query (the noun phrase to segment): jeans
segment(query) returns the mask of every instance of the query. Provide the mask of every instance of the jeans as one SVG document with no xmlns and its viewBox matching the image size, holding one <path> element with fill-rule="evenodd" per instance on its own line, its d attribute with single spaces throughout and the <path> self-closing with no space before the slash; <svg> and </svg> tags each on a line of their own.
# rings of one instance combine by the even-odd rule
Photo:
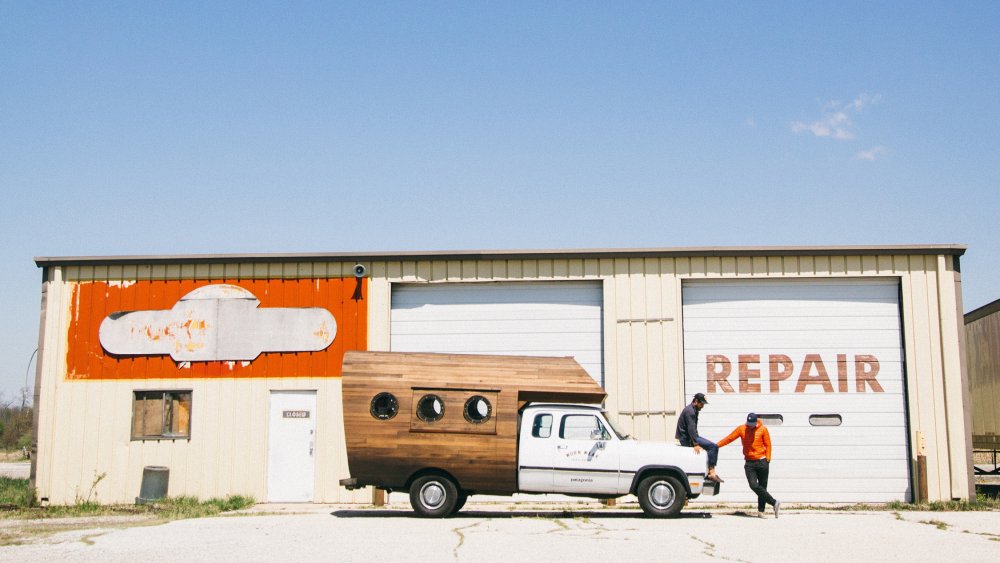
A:
<svg viewBox="0 0 1000 563">
<path fill-rule="evenodd" d="M 713 468 L 717 465 L 718 453 L 719 448 L 718 448 L 717 444 L 703 437 L 697 437 L 697 444 L 705 450 L 708 456 L 708 467 Z M 689 447 L 693 447 L 689 438 L 681 438 L 680 442 L 682 446 Z"/>
<path fill-rule="evenodd" d="M 747 460 L 745 463 L 745 473 L 750 487 L 758 497 L 758 511 L 763 512 L 766 504 L 775 505 L 776 501 L 766 490 L 769 472 L 769 462 L 764 458 L 759 460 Z"/>
</svg>

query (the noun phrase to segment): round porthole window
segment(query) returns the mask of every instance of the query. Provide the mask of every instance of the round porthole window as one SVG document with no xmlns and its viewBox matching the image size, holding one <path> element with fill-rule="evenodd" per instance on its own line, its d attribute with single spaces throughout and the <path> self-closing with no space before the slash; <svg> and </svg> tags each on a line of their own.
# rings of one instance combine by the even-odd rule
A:
<svg viewBox="0 0 1000 563">
<path fill-rule="evenodd" d="M 441 419 L 445 410 L 443 401 L 439 396 L 431 394 L 423 396 L 418 402 L 416 410 L 417 416 L 425 422 L 431 423 Z"/>
<path fill-rule="evenodd" d="M 372 399 L 370 407 L 370 412 L 373 417 L 380 420 L 388 420 L 397 415 L 399 403 L 393 394 L 387 392 L 383 392 L 378 394 Z"/>
<path fill-rule="evenodd" d="M 484 397 L 480 395 L 476 395 L 469 398 L 466 402 L 464 408 L 464 416 L 467 421 L 474 424 L 480 424 L 486 422 L 491 416 L 492 408 L 490 402 Z"/>
</svg>

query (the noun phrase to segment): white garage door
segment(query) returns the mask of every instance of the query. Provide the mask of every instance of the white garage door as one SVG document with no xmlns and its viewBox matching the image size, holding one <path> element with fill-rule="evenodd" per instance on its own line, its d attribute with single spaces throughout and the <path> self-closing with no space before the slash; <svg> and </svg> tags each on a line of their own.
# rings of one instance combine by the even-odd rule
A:
<svg viewBox="0 0 1000 563">
<path fill-rule="evenodd" d="M 393 285 L 391 315 L 391 350 L 396 351 L 548 356 L 573 356 L 596 381 L 603 383 L 602 363 L 602 289 L 599 282 L 547 282 L 543 283 L 467 283 L 420 285 Z"/>
<path fill-rule="evenodd" d="M 897 280 L 825 280 L 686 283 L 683 288 L 683 312 L 686 401 L 697 392 L 705 392 L 709 404 L 700 412 L 699 433 L 718 442 L 753 412 L 765 415 L 774 448 L 768 489 L 780 500 L 798 502 L 881 502 L 910 499 L 910 487 Z M 727 480 L 720 495 L 712 500 L 746 502 L 757 499 L 745 481 L 740 440 L 720 450 L 719 474 Z"/>
</svg>

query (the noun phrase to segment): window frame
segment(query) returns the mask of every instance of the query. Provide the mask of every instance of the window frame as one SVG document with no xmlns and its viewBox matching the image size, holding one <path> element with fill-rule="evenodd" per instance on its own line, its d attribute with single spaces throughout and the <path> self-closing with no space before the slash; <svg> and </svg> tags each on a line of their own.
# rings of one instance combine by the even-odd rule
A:
<svg viewBox="0 0 1000 563">
<path fill-rule="evenodd" d="M 133 389 L 132 394 L 132 410 L 130 436 L 130 441 L 170 441 L 185 440 L 190 441 L 192 437 L 193 415 L 193 389 Z M 160 393 L 161 412 L 160 434 L 137 434 L 136 421 L 136 408 L 141 395 L 151 395 Z M 166 414 L 168 410 L 166 407 L 168 396 L 171 401 L 176 397 L 179 401 L 184 394 L 187 394 L 188 411 L 187 434 L 166 434 L 167 425 Z M 142 397 L 142 401 L 156 400 L 150 398 Z"/>
<path fill-rule="evenodd" d="M 577 441 L 607 441 L 611 440 L 611 434 L 603 423 L 600 417 L 594 414 L 583 414 L 571 413 L 563 416 L 560 422 L 559 431 L 558 435 L 559 439 Z M 596 426 L 590 430 L 600 430 L 601 434 L 601 438 L 594 438 L 590 437 L 586 438 L 566 437 L 566 431 L 567 421 L 571 418 L 585 418 L 590 417 L 596 422 Z M 582 426 L 578 428 L 586 428 Z"/>
</svg>

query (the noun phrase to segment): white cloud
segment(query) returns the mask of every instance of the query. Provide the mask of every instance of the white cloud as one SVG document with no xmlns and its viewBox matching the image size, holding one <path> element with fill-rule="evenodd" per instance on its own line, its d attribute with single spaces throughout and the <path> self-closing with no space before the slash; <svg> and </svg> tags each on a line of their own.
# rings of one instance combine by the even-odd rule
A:
<svg viewBox="0 0 1000 563">
<path fill-rule="evenodd" d="M 804 132 L 811 133 L 817 137 L 830 138 L 840 140 L 850 140 L 855 138 L 856 127 L 850 115 L 859 113 L 863 108 L 877 103 L 882 100 L 880 95 L 871 95 L 863 93 L 847 104 L 837 101 L 831 101 L 823 106 L 821 118 L 812 122 L 800 121 L 791 122 L 791 131 L 796 134 Z"/>
<path fill-rule="evenodd" d="M 882 146 L 876 146 L 869 150 L 860 152 L 855 155 L 855 158 L 859 160 L 874 161 L 879 158 L 886 153 L 886 148 Z"/>
<path fill-rule="evenodd" d="M 749 127 L 754 128 L 757 126 L 756 120 L 751 117 L 750 117 L 745 120 L 744 124 Z"/>
</svg>

